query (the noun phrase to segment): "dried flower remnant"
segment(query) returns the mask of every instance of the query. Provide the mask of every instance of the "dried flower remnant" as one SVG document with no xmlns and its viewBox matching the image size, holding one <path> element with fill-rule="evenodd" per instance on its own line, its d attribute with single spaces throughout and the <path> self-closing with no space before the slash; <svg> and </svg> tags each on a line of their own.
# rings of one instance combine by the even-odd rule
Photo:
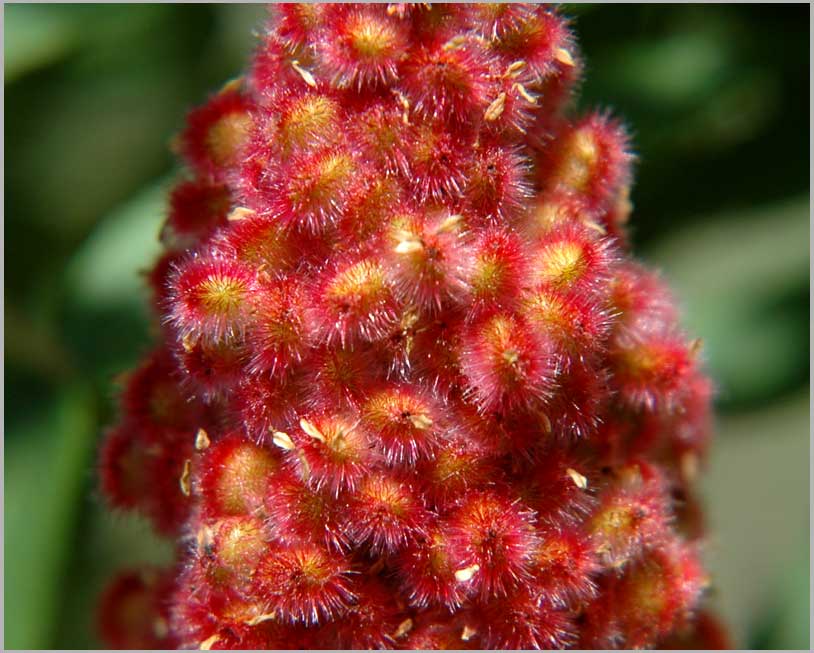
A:
<svg viewBox="0 0 814 653">
<path fill-rule="evenodd" d="M 123 380 L 120 423 L 107 433 L 100 454 L 101 484 L 111 506 L 140 513 L 178 544 L 176 565 L 168 570 L 124 571 L 101 597 L 100 630 L 110 646 L 136 648 L 563 648 L 648 647 L 726 639 L 701 604 L 709 580 L 701 565 L 701 524 L 675 498 L 693 496 L 691 485 L 708 446 L 711 386 L 700 368 L 698 344 L 682 334 L 671 298 L 657 277 L 632 260 L 626 233 L 633 156 L 623 126 L 604 111 L 572 116 L 569 99 L 583 66 L 569 23 L 555 7 L 515 4 L 287 5 L 274 6 L 247 76 L 227 85 L 191 115 L 176 147 L 190 171 L 172 193 L 162 241 L 167 250 L 149 275 L 160 342 L 144 363 Z"/>
</svg>

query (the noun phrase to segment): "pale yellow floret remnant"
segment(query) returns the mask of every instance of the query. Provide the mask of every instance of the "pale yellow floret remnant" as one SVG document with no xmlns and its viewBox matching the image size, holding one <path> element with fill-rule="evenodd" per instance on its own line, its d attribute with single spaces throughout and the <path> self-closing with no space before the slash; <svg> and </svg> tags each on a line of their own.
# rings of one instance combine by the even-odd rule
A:
<svg viewBox="0 0 814 653">
<path fill-rule="evenodd" d="M 364 448 L 363 436 L 356 429 L 356 424 L 348 422 L 342 419 L 334 420 L 322 424 L 318 427 L 312 422 L 303 418 L 300 422 L 300 427 L 308 436 L 321 443 L 331 452 L 331 456 L 336 460 L 344 460 L 357 459 Z M 302 457 L 301 461 L 307 466 L 307 462 Z"/>
<path fill-rule="evenodd" d="M 509 78 L 513 78 L 518 76 L 527 66 L 526 61 L 518 60 L 511 63 L 507 68 L 503 75 L 504 77 Z"/>
<path fill-rule="evenodd" d="M 523 85 L 519 83 L 514 83 L 513 87 L 523 99 L 525 99 L 529 104 L 533 105 L 537 105 L 537 98 L 529 93 L 527 89 Z"/>
<path fill-rule="evenodd" d="M 249 626 L 255 626 L 267 621 L 272 621 L 276 619 L 276 615 L 273 613 L 264 613 L 252 617 L 242 622 Z"/>
<path fill-rule="evenodd" d="M 569 467 L 566 471 L 567 474 L 578 488 L 582 489 L 586 489 L 588 485 L 588 481 L 586 477 L 574 469 Z"/>
<path fill-rule="evenodd" d="M 563 48 L 557 48 L 554 53 L 555 59 L 566 66 L 573 67 L 575 64 L 574 60 L 571 54 L 567 49 Z"/>
<path fill-rule="evenodd" d="M 218 634 L 214 634 L 199 644 L 199 650 L 209 651 L 221 638 Z"/>
<path fill-rule="evenodd" d="M 257 215 L 255 211 L 251 209 L 244 207 L 235 207 L 227 216 L 227 221 L 239 221 L 251 218 Z"/>
<path fill-rule="evenodd" d="M 468 641 L 477 634 L 477 630 L 467 625 L 465 625 L 462 630 L 460 637 L 462 641 L 466 642 Z"/>
<path fill-rule="evenodd" d="M 398 243 L 393 251 L 398 254 L 411 254 L 423 250 L 423 244 L 420 238 L 416 235 L 406 231 L 397 233 Z"/>
<path fill-rule="evenodd" d="M 203 428 L 199 428 L 196 434 L 195 443 L 195 449 L 200 452 L 206 450 L 210 445 L 210 439 L 207 432 Z"/>
<path fill-rule="evenodd" d="M 480 568 L 478 564 L 474 564 L 469 566 L 455 571 L 454 574 L 455 579 L 459 582 L 467 582 L 473 578 Z"/>
<path fill-rule="evenodd" d="M 484 120 L 488 122 L 497 120 L 504 112 L 507 95 L 505 92 L 501 92 L 494 101 L 493 100 L 484 113 Z"/>
<path fill-rule="evenodd" d="M 152 625 L 153 633 L 157 639 L 162 639 L 166 637 L 169 633 L 169 625 L 166 619 L 158 617 L 153 620 Z"/>
<path fill-rule="evenodd" d="M 292 60 L 291 63 L 292 68 L 296 71 L 305 82 L 308 85 L 312 87 L 318 86 L 316 80 L 311 72 L 301 66 L 298 60 Z"/>
<path fill-rule="evenodd" d="M 697 454 L 693 452 L 687 451 L 682 454 L 679 463 L 679 467 L 682 478 L 688 483 L 696 482 L 699 471 L 699 460 Z"/>
<path fill-rule="evenodd" d="M 433 422 L 429 416 L 425 414 L 417 413 L 419 414 L 412 414 L 409 416 L 409 420 L 416 429 L 421 430 L 427 430 L 432 426 Z"/>
<path fill-rule="evenodd" d="M 289 451 L 294 450 L 296 446 L 288 434 L 281 431 L 272 431 L 272 443 L 279 448 Z"/>
<path fill-rule="evenodd" d="M 184 462 L 182 473 L 179 480 L 179 484 L 181 491 L 184 496 L 189 497 L 191 493 L 191 461 L 187 458 Z"/>
<path fill-rule="evenodd" d="M 621 187 L 615 202 L 615 208 L 616 214 L 615 218 L 618 223 L 623 224 L 627 223 L 631 214 L 633 209 L 633 205 L 630 199 L 630 189 L 629 184 Z"/>
<path fill-rule="evenodd" d="M 301 429 L 310 437 L 324 443 L 326 439 L 322 432 L 311 422 L 305 419 L 306 418 L 301 418 L 299 422 Z"/>
<path fill-rule="evenodd" d="M 399 624 L 394 634 L 393 633 L 393 638 L 397 639 L 402 637 L 411 631 L 413 627 L 413 621 L 411 618 L 407 618 Z"/>
</svg>

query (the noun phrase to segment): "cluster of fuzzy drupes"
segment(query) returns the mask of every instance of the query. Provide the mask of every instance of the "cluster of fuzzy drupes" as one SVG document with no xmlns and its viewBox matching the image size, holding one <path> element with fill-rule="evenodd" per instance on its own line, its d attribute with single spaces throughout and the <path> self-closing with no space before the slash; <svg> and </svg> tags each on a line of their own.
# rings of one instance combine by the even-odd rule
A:
<svg viewBox="0 0 814 653">
<path fill-rule="evenodd" d="M 708 444 L 711 385 L 699 369 L 699 344 L 681 333 L 672 300 L 658 276 L 631 260 L 626 234 L 632 157 L 623 127 L 605 112 L 574 116 L 570 106 L 582 64 L 567 22 L 555 9 L 534 5 L 281 5 L 274 8 L 248 73 L 192 112 L 176 146 L 189 171 L 171 193 L 168 219 L 161 235 L 167 251 L 149 273 L 159 344 L 123 382 L 120 423 L 107 433 L 101 453 L 101 484 L 112 506 L 139 512 L 178 544 L 174 568 L 124 571 L 101 597 L 100 624 L 110 646 L 220 648 L 598 648 L 714 644 L 722 637 L 699 603 L 710 582 L 698 557 L 703 528 L 692 485 Z"/>
</svg>

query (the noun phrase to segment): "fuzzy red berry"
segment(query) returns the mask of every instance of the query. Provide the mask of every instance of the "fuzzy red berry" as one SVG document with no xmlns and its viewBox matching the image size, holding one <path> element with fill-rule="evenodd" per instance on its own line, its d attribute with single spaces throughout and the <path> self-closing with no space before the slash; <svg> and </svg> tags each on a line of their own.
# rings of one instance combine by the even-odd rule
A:
<svg viewBox="0 0 814 653">
<path fill-rule="evenodd" d="M 543 334 L 534 331 L 520 318 L 509 313 L 497 313 L 479 321 L 470 327 L 464 337 L 461 365 L 474 401 L 484 411 L 510 411 L 516 408 L 530 407 L 545 401 L 552 388 L 555 369 L 551 346 Z"/>
<path fill-rule="evenodd" d="M 297 543 L 286 547 L 276 546 L 268 550 L 260 561 L 255 578 L 260 595 L 268 602 L 271 614 L 283 621 L 313 624 L 331 620 L 332 616 L 340 613 L 354 598 L 351 582 L 349 561 L 339 553 L 328 551 L 318 546 Z"/>
</svg>

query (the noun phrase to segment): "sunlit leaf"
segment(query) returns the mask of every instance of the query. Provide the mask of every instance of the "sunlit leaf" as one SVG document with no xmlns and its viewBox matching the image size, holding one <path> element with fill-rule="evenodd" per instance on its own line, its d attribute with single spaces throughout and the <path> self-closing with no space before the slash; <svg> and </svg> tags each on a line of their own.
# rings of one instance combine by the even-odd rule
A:
<svg viewBox="0 0 814 653">
<path fill-rule="evenodd" d="M 806 648 L 808 619 L 798 620 L 801 612 L 789 612 L 789 603 L 781 604 L 783 586 L 796 573 L 807 587 L 808 572 L 799 562 L 808 556 L 809 420 L 809 391 L 805 389 L 767 408 L 721 418 L 717 425 L 717 438 L 702 482 L 708 529 L 704 550 L 713 580 L 710 599 L 730 628 L 737 648 L 753 648 L 759 614 L 774 617 L 775 642 L 761 642 L 773 648 Z M 776 607 L 786 611 L 782 623 L 778 622 Z M 805 637 L 798 637 L 801 629 L 806 629 Z"/>
<path fill-rule="evenodd" d="M 617 92 L 634 95 L 656 105 L 669 106 L 684 105 L 697 99 L 712 90 L 725 79 L 728 63 L 727 41 L 714 31 L 707 29 L 682 31 L 657 39 L 639 40 L 620 44 L 612 53 L 608 59 L 599 63 L 607 73 L 604 83 L 613 86 Z"/>
<path fill-rule="evenodd" d="M 80 304 L 103 305 L 141 305 L 145 300 L 144 279 L 140 273 L 148 268 L 161 251 L 158 235 L 166 213 L 166 204 L 170 180 L 161 180 L 143 189 L 137 194 L 100 221 L 97 227 L 86 240 L 66 269 L 68 294 Z"/>
<path fill-rule="evenodd" d="M 5 612 L 5 647 L 10 648 L 51 648 L 60 597 L 65 590 L 63 583 L 72 551 L 68 543 L 72 541 L 84 482 L 90 464 L 96 434 L 95 411 L 92 396 L 84 386 L 68 387 L 50 410 L 32 416 L 27 424 L 18 426 L 16 432 L 6 434 L 5 463 Z"/>
<path fill-rule="evenodd" d="M 649 249 L 646 253 L 650 261 L 662 269 L 684 307 L 684 323 L 691 332 L 703 338 L 705 355 L 712 375 L 719 385 L 723 401 L 757 399 L 770 393 L 808 362 L 806 337 L 801 338 L 800 329 L 805 328 L 793 314 L 781 314 L 771 305 L 773 299 L 806 286 L 809 262 L 808 237 L 808 197 L 793 201 L 737 214 L 709 216 L 677 232 Z"/>
<path fill-rule="evenodd" d="M 58 12 L 47 6 L 20 4 L 9 4 L 5 6 L 4 21 L 4 60 L 5 84 L 7 85 L 30 72 L 67 56 L 77 42 L 77 32 L 74 24 L 66 13 Z"/>
</svg>

